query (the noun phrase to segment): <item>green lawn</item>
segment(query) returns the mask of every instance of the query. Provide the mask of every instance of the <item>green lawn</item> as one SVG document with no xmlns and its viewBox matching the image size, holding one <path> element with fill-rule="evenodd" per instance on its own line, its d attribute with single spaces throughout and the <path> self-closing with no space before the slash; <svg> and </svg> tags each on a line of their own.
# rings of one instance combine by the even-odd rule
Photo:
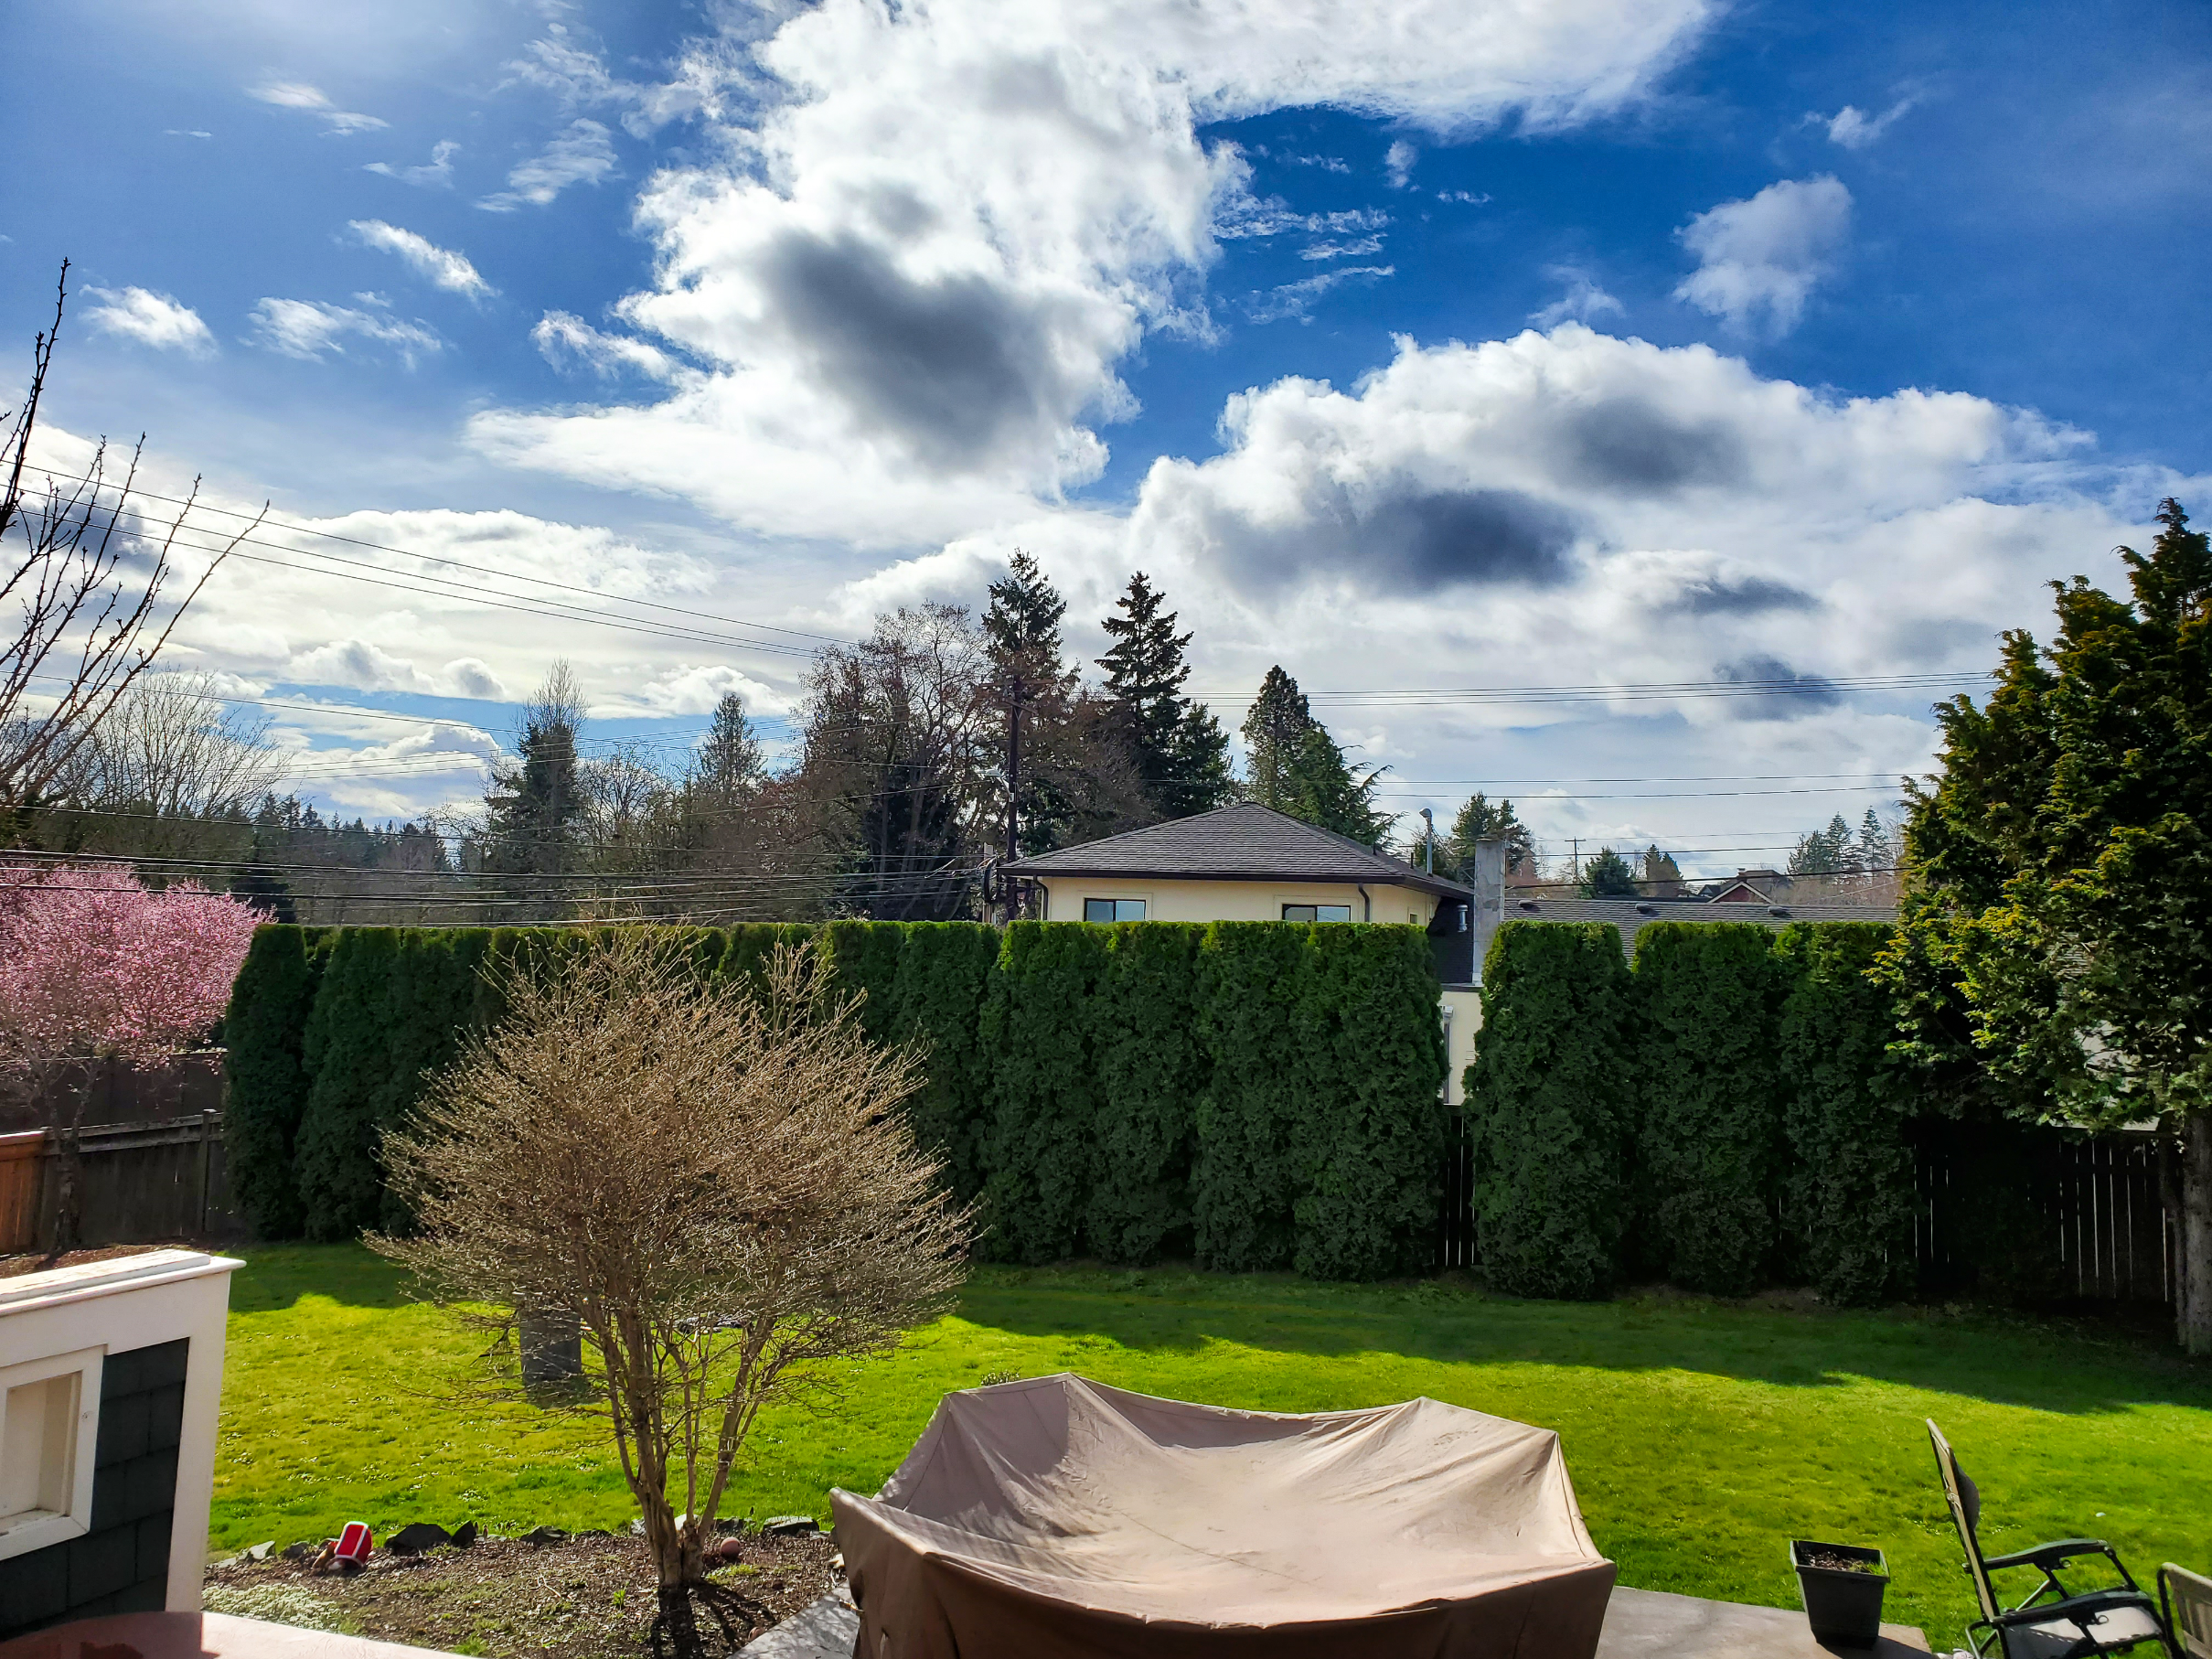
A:
<svg viewBox="0 0 2212 1659">
<path fill-rule="evenodd" d="M 1028 1376 L 1068 1369 L 1139 1391 L 1246 1407 L 1309 1411 L 1426 1396 L 1557 1429 L 1590 1530 L 1629 1585 L 1794 1607 L 1784 1542 L 1792 1536 L 1882 1546 L 1891 1561 L 1890 1614 L 1955 1645 L 1972 1605 L 1920 1419 L 1937 1418 L 1985 1493 L 1985 1544 L 1993 1551 L 2082 1533 L 2111 1538 L 2143 1576 L 2165 1558 L 2212 1568 L 2212 1370 L 2096 1328 L 1932 1313 L 1863 1315 L 1651 1296 L 1592 1305 L 1515 1301 L 1445 1285 L 1328 1288 L 1277 1277 L 980 1269 L 956 1316 L 918 1334 L 896 1359 L 850 1372 L 845 1410 L 829 1418 L 791 1409 L 766 1418 L 730 1512 L 826 1514 L 828 1486 L 871 1492 L 896 1464 L 942 1394 L 1004 1368 Z M 456 1402 L 483 1337 L 449 1316 L 408 1300 L 394 1269 L 355 1247 L 257 1248 L 235 1280 L 213 1523 L 217 1547 L 330 1536 L 349 1518 L 383 1529 L 413 1519 L 478 1519 L 495 1530 L 624 1525 L 634 1512 L 595 1425 L 508 1403 Z"/>
</svg>

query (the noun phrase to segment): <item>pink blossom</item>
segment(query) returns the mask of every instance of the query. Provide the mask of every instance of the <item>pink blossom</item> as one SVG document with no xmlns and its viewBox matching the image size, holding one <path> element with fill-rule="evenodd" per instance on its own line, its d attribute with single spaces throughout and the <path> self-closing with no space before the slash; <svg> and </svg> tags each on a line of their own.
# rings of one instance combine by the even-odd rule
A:
<svg viewBox="0 0 2212 1659">
<path fill-rule="evenodd" d="M 125 865 L 42 865 L 0 860 L 0 1048 L 24 1059 L 111 1053 L 142 1066 L 204 1037 L 221 1016 L 259 916 L 244 903 L 188 883 L 150 892 Z"/>
</svg>

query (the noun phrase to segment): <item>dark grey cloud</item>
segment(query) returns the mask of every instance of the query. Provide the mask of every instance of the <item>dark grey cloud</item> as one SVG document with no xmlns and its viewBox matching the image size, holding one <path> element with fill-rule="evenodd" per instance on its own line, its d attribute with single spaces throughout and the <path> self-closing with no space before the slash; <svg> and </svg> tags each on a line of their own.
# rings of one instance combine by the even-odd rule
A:
<svg viewBox="0 0 2212 1659">
<path fill-rule="evenodd" d="M 1781 610 L 1806 611 L 1819 608 L 1820 602 L 1815 596 L 1787 583 L 1758 577 L 1736 579 L 1708 577 L 1685 584 L 1673 600 L 1673 607 L 1695 615 L 1747 615 Z"/>
<path fill-rule="evenodd" d="M 1802 718 L 1842 703 L 1842 693 L 1828 680 L 1819 676 L 1801 674 L 1780 658 L 1764 654 L 1749 656 L 1716 668 L 1716 679 L 1728 683 L 1762 688 L 1759 692 L 1728 698 L 1727 706 L 1735 718 L 1745 720 L 1783 720 Z"/>
<path fill-rule="evenodd" d="M 1740 480 L 1746 467 L 1742 445 L 1735 432 L 1715 423 L 1680 422 L 1643 398 L 1619 398 L 1575 413 L 1565 421 L 1567 475 L 1581 482 L 1629 494 L 1662 495 L 1693 485 L 1724 485 Z"/>
<path fill-rule="evenodd" d="M 1579 524 L 1567 511 L 1541 498 L 1507 489 L 1437 489 L 1401 477 L 1389 477 L 1355 494 L 1338 486 L 1316 488 L 1304 521 L 1292 528 L 1256 523 L 1234 508 L 1213 498 L 1203 508 L 1205 543 L 1248 586 L 1266 588 L 1291 584 L 1309 575 L 1346 583 L 1369 593 L 1423 595 L 1466 584 L 1553 584 L 1567 579 Z"/>
<path fill-rule="evenodd" d="M 1025 449 L 1074 412 L 1083 394 L 1056 369 L 1051 316 L 980 275 L 955 276 L 924 283 L 907 278 L 882 248 L 850 234 L 827 239 L 794 230 L 767 249 L 758 274 L 775 316 L 829 391 L 843 401 L 868 428 L 896 439 L 924 463 L 961 472 L 980 467 L 1009 449 Z"/>
<path fill-rule="evenodd" d="M 1352 552 L 1362 569 L 1400 591 L 1427 592 L 1461 583 L 1522 583 L 1545 584 L 1565 579 L 1576 529 L 1568 515 L 1556 506 L 1514 490 L 1416 490 L 1389 497 L 1353 515 L 1348 529 Z"/>
</svg>

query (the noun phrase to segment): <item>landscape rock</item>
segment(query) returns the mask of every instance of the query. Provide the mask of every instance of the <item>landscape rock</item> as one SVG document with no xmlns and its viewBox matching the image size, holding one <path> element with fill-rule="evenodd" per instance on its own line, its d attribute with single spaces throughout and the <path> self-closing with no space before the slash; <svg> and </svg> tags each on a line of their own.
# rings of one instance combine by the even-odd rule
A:
<svg viewBox="0 0 2212 1659">
<path fill-rule="evenodd" d="M 465 1523 L 451 1535 L 450 1543 L 454 1547 L 465 1549 L 472 1547 L 478 1537 L 478 1524 L 472 1520 Z"/>
<path fill-rule="evenodd" d="M 301 1563 L 313 1561 L 319 1552 L 320 1546 L 310 1542 L 300 1542 L 285 1547 L 280 1557 L 287 1562 Z"/>
<path fill-rule="evenodd" d="M 708 1547 L 704 1553 L 708 1556 L 730 1563 L 740 1562 L 743 1557 L 743 1544 L 737 1537 L 728 1537 Z"/>
<path fill-rule="evenodd" d="M 268 1559 L 274 1548 L 273 1539 L 251 1546 L 243 1552 L 244 1557 L 256 1561 L 263 1561 Z"/>
<path fill-rule="evenodd" d="M 395 1555 L 411 1556 L 422 1554 L 452 1541 L 453 1536 L 443 1527 L 433 1523 L 419 1521 L 408 1525 L 386 1537 L 384 1547 Z"/>
<path fill-rule="evenodd" d="M 522 1541 L 534 1546 L 542 1546 L 567 1542 L 571 1536 L 566 1530 L 544 1525 L 525 1535 Z"/>
<path fill-rule="evenodd" d="M 762 1524 L 761 1532 L 764 1537 L 811 1536 L 820 1531 L 813 1515 L 783 1515 L 770 1517 Z"/>
</svg>

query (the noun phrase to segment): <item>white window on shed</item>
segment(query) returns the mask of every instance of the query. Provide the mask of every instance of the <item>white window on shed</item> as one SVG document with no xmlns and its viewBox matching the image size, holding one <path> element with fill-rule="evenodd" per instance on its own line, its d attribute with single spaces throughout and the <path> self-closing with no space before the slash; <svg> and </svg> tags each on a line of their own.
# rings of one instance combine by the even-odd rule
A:
<svg viewBox="0 0 2212 1659">
<path fill-rule="evenodd" d="M 1085 922 L 1106 924 L 1117 922 L 1141 921 L 1146 919 L 1146 902 L 1141 899 L 1113 899 L 1085 898 L 1084 918 Z"/>
<path fill-rule="evenodd" d="M 0 1559 L 85 1535 L 89 1530 L 102 1350 L 91 1349 L 35 1360 L 0 1369 Z"/>
</svg>

